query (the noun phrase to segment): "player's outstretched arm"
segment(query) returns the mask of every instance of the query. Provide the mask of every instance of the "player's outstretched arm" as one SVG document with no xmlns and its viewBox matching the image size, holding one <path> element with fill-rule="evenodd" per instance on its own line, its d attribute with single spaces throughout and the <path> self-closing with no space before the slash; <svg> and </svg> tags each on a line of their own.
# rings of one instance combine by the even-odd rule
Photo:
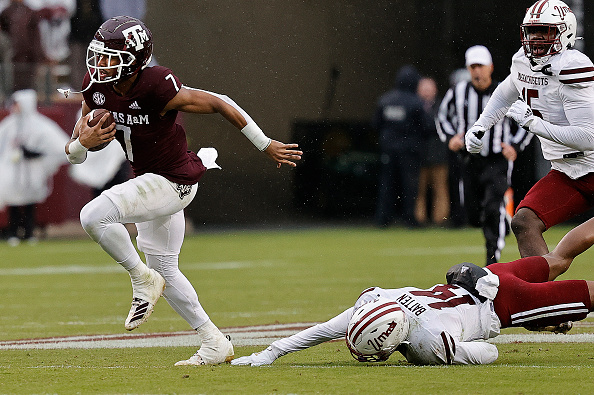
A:
<svg viewBox="0 0 594 395">
<path fill-rule="evenodd" d="M 306 349 L 324 342 L 344 337 L 346 333 L 349 321 L 353 314 L 354 308 L 350 308 L 337 316 L 325 322 L 306 329 L 296 334 L 276 341 L 263 351 L 251 354 L 252 355 L 237 358 L 231 361 L 231 365 L 236 365 L 259 366 L 272 364 L 278 358 L 289 353 Z"/>
<path fill-rule="evenodd" d="M 194 88 L 183 86 L 177 94 L 166 106 L 162 112 L 162 114 L 174 109 L 180 111 L 202 114 L 218 113 L 220 114 L 243 133 L 259 150 L 264 152 L 280 166 L 284 163 L 292 166 L 296 166 L 296 161 L 301 159 L 302 151 L 294 149 L 299 146 L 296 144 L 287 144 L 268 138 L 248 114 L 243 109 L 227 96 Z"/>
<path fill-rule="evenodd" d="M 550 268 L 549 281 L 553 280 L 568 269 L 574 258 L 588 249 L 594 244 L 594 217 L 569 231 L 552 251 L 544 256 L 548 263 Z"/>
</svg>

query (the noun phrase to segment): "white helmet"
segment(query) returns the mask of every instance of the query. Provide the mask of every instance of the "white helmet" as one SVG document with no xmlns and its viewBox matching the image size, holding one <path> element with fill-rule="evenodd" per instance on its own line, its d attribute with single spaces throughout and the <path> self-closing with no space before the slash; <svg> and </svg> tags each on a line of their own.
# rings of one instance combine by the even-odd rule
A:
<svg viewBox="0 0 594 395">
<path fill-rule="evenodd" d="M 346 343 L 354 358 L 361 362 L 374 362 L 385 361 L 407 337 L 409 326 L 408 320 L 397 303 L 386 298 L 381 297 L 373 301 L 362 305 L 354 314 L 349 323 L 346 334 Z"/>
<path fill-rule="evenodd" d="M 557 0 L 539 0 L 532 6 L 528 8 L 521 27 L 521 40 L 525 55 L 529 59 L 535 64 L 542 65 L 546 64 L 552 55 L 559 53 L 573 46 L 575 42 L 577 25 L 576 18 L 572 11 L 564 2 Z"/>
</svg>

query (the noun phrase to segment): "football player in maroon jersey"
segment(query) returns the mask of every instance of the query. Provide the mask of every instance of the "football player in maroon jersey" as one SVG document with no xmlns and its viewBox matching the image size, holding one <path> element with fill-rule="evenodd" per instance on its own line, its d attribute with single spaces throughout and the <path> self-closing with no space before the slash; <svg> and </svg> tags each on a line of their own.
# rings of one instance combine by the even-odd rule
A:
<svg viewBox="0 0 594 395">
<path fill-rule="evenodd" d="M 171 70 L 162 66 L 147 67 L 151 59 L 153 43 L 151 33 L 141 20 L 124 16 L 109 19 L 101 25 L 87 49 L 87 73 L 83 82 L 82 114 L 66 147 L 66 153 L 71 164 L 82 163 L 86 158 L 87 150 L 114 139 L 121 145 L 134 171 L 135 178 L 109 189 L 83 207 L 80 217 L 83 228 L 108 254 L 130 273 L 133 291 L 132 307 L 125 322 L 126 330 L 133 330 L 148 319 L 158 298 L 163 295 L 168 302 L 201 336 L 201 347 L 192 357 L 175 365 L 193 365 L 216 364 L 231 360 L 234 354 L 232 344 L 211 321 L 199 302 L 196 290 L 178 268 L 178 257 L 183 240 L 185 224 L 183 210 L 194 198 L 199 180 L 208 168 L 218 167 L 215 162 L 217 155 L 215 148 L 202 148 L 197 154 L 188 150 L 185 130 L 176 121 L 178 111 L 202 114 L 219 113 L 246 136 L 252 143 L 280 166 L 284 164 L 295 166 L 302 154 L 297 144 L 287 144 L 268 138 L 246 112 L 227 96 L 184 86 Z M 100 108 L 109 109 L 116 122 L 102 129 L 108 113 L 92 128 L 87 124 L 90 110 Z M 125 227 L 124 223 L 135 223 L 138 230 L 137 246 L 146 256 L 146 264 L 142 262 Z"/>
</svg>

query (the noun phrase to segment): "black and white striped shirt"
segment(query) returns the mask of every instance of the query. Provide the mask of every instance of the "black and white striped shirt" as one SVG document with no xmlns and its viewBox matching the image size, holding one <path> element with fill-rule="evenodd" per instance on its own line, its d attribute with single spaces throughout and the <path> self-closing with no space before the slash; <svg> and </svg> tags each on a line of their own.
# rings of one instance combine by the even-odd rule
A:
<svg viewBox="0 0 594 395">
<path fill-rule="evenodd" d="M 493 82 L 487 90 L 480 92 L 476 90 L 470 81 L 462 81 L 448 90 L 441 103 L 436 120 L 438 135 L 443 142 L 447 142 L 457 134 L 465 134 L 477 120 L 488 102 L 497 84 Z M 530 142 L 533 136 L 522 128 L 517 126 L 514 122 L 504 117 L 489 130 L 485 132 L 483 139 L 484 145 L 480 155 L 485 157 L 494 154 L 501 154 L 503 142 L 512 145 L 518 152 L 522 151 Z"/>
</svg>

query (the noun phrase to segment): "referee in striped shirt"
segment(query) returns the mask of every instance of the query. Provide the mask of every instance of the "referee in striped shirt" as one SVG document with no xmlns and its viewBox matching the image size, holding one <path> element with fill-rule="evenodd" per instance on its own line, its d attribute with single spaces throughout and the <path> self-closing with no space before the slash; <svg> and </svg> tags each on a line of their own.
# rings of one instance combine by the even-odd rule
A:
<svg viewBox="0 0 594 395">
<path fill-rule="evenodd" d="M 473 155 L 466 152 L 464 138 L 466 131 L 471 127 L 481 114 L 497 84 L 491 77 L 494 69 L 491 55 L 486 47 L 477 45 L 469 48 L 465 53 L 466 66 L 470 73 L 472 80 L 459 82 L 447 92 L 440 106 L 437 118 L 438 132 L 442 141 L 447 143 L 450 150 L 457 153 L 461 172 L 459 191 L 460 204 L 464 209 L 469 225 L 482 227 L 486 243 L 486 265 L 499 261 L 501 251 L 505 244 L 505 237 L 509 232 L 503 195 L 510 186 L 513 163 L 517 156 L 530 142 L 532 135 L 505 118 L 494 125 L 483 137 L 484 147 L 480 153 Z M 452 199 L 457 198 L 454 192 Z"/>
</svg>

